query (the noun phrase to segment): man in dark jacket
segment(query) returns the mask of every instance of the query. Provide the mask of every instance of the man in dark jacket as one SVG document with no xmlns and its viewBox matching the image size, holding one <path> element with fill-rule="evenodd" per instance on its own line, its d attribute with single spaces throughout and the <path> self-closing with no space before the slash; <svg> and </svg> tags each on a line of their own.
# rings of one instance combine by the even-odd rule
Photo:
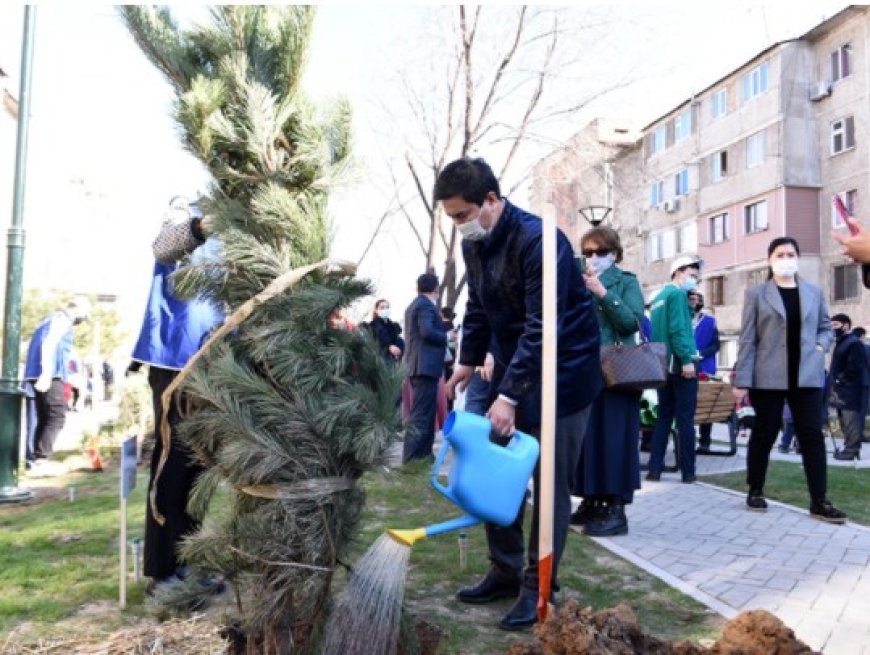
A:
<svg viewBox="0 0 870 655">
<path fill-rule="evenodd" d="M 839 460 L 852 460 L 858 458 L 863 437 L 864 421 L 867 411 L 868 387 L 870 383 L 870 371 L 864 346 L 858 337 L 850 333 L 851 323 L 850 317 L 843 313 L 834 315 L 831 319 L 831 325 L 836 335 L 836 343 L 831 362 L 830 375 L 832 394 L 832 402 L 838 410 L 842 430 L 844 437 L 844 447 L 833 456 Z"/>
<path fill-rule="evenodd" d="M 435 197 L 463 236 L 462 244 L 468 282 L 468 298 L 464 319 L 459 362 L 447 386 L 449 396 L 457 386 L 464 390 L 489 350 L 494 360 L 488 417 L 496 434 L 509 436 L 517 429 L 539 436 L 541 415 L 542 278 L 542 223 L 540 218 L 521 210 L 500 196 L 499 183 L 483 159 L 462 159 L 445 166 L 435 184 Z M 570 492 L 591 403 L 600 389 L 599 332 L 592 302 L 575 262 L 569 241 L 560 230 L 557 239 L 557 326 L 558 360 L 554 519 L 553 524 L 553 577 L 555 589 L 559 562 L 565 544 L 571 511 Z M 491 568 L 481 583 L 458 591 L 460 602 L 483 603 L 520 595 L 499 625 L 506 630 L 519 630 L 535 624 L 538 593 L 538 550 L 539 472 L 536 467 L 532 527 L 528 550 L 528 560 L 524 574 L 523 504 L 514 523 L 506 528 L 486 524 Z"/>
<path fill-rule="evenodd" d="M 405 314 L 405 331 L 407 336 L 405 358 L 407 371 L 411 384 L 413 397 L 410 417 L 403 446 L 403 462 L 431 457 L 433 447 L 438 385 L 442 375 L 447 341 L 447 335 L 437 308 L 438 278 L 433 274 L 419 275 L 417 282 L 418 297 L 407 307 Z"/>
</svg>

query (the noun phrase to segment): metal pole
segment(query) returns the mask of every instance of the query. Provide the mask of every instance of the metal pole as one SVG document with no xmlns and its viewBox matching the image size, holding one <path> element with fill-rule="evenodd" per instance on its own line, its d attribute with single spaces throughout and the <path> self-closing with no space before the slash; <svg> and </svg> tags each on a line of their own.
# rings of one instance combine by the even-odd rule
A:
<svg viewBox="0 0 870 655">
<path fill-rule="evenodd" d="M 25 235 L 23 227 L 27 151 L 31 96 L 31 78 L 36 12 L 36 6 L 27 5 L 25 9 L 22 45 L 17 140 L 12 219 L 7 235 L 8 248 L 2 356 L 2 377 L 0 381 L 0 502 L 14 502 L 31 498 L 32 492 L 17 487 L 21 425 L 21 392 L 19 386 L 19 362 L 21 331 L 21 307 Z"/>
</svg>

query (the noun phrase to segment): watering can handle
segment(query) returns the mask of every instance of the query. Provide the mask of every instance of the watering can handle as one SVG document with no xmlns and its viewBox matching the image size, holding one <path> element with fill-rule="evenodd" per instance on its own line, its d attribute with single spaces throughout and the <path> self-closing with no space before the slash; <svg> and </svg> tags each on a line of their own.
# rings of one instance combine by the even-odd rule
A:
<svg viewBox="0 0 870 655">
<path fill-rule="evenodd" d="M 437 455 L 431 470 L 431 485 L 438 491 L 447 497 L 452 499 L 452 494 L 448 488 L 439 481 L 439 473 L 451 444 L 445 439 Z"/>
</svg>

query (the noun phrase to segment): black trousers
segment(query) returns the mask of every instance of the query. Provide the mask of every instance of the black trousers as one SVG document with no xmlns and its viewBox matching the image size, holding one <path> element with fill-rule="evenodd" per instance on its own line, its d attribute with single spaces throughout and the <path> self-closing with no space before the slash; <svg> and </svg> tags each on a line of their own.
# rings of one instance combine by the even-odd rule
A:
<svg viewBox="0 0 870 655">
<path fill-rule="evenodd" d="M 523 530 L 525 502 L 521 504 L 516 520 L 510 526 L 504 527 L 489 523 L 485 524 L 490 560 L 504 581 L 521 581 L 526 593 L 538 593 L 538 555 L 540 491 L 540 462 L 534 469 L 533 512 L 528 547 L 528 563 L 523 571 L 525 548 Z M 579 412 L 557 419 L 555 441 L 555 460 L 552 582 L 556 584 L 559 564 L 566 543 L 571 513 L 571 490 L 591 409 L 587 407 Z M 527 431 L 539 439 L 540 427 Z M 526 431 L 522 426 L 517 427 L 522 431 Z"/>
<path fill-rule="evenodd" d="M 171 433 L 169 455 L 157 484 L 156 503 L 160 512 L 165 518 L 164 526 L 159 525 L 152 515 L 150 503 L 146 510 L 146 519 L 144 549 L 144 574 L 159 581 L 172 575 L 181 564 L 177 551 L 179 544 L 184 537 L 198 529 L 199 525 L 186 511 L 189 494 L 197 478 L 203 471 L 202 467 L 194 462 L 188 449 L 181 442 L 174 430 L 181 420 L 178 406 L 179 398 L 176 394 L 169 407 L 169 422 Z M 150 495 L 156 471 L 163 449 L 159 430 L 162 414 L 161 395 L 177 374 L 177 371 L 151 366 L 149 370 L 149 384 L 152 390 L 155 424 L 155 445 L 152 457 L 148 490 Z"/>
<path fill-rule="evenodd" d="M 47 458 L 51 456 L 58 435 L 64 426 L 67 408 L 66 402 L 64 398 L 64 383 L 59 379 L 53 379 L 49 388 L 46 392 L 35 391 L 35 398 L 37 421 L 34 439 L 34 458 Z"/>
<path fill-rule="evenodd" d="M 750 490 L 763 490 L 772 447 L 776 440 L 782 421 L 783 404 L 787 399 L 792 413 L 796 437 L 800 448 L 809 493 L 812 501 L 821 501 L 826 498 L 827 482 L 826 454 L 822 430 L 823 392 L 822 388 L 797 388 L 788 390 L 774 390 L 750 389 L 749 393 L 751 402 L 756 414 L 755 421 L 748 445 L 747 460 L 747 480 Z"/>
<path fill-rule="evenodd" d="M 410 378 L 413 394 L 411 410 L 403 447 L 403 463 L 416 459 L 423 459 L 431 456 L 434 443 L 434 432 L 437 404 L 438 378 L 425 376 L 414 376 Z"/>
</svg>

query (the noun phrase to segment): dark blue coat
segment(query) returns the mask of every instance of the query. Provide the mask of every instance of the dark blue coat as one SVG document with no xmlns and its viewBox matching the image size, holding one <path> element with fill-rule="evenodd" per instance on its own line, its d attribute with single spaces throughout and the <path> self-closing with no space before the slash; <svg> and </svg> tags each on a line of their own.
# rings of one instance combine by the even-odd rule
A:
<svg viewBox="0 0 870 655">
<path fill-rule="evenodd" d="M 468 300 L 463 323 L 460 364 L 481 365 L 493 336 L 495 364 L 492 387 L 494 392 L 518 401 L 517 425 L 527 428 L 540 425 L 542 321 L 542 223 L 540 218 L 517 208 L 505 199 L 502 213 L 488 238 L 477 242 L 463 240 L 462 244 L 468 279 Z M 589 405 L 601 389 L 599 328 L 590 294 L 574 261 L 573 252 L 567 237 L 559 230 L 557 244 L 557 336 L 558 342 L 557 415 L 561 417 L 575 413 Z"/>
<path fill-rule="evenodd" d="M 420 295 L 407 307 L 405 315 L 405 332 L 407 337 L 405 359 L 408 376 L 442 377 L 447 341 L 447 337 L 438 311 L 434 303 L 427 296 Z"/>
<path fill-rule="evenodd" d="M 701 315 L 697 323 L 694 328 L 694 336 L 697 349 L 701 358 L 697 368 L 697 372 L 703 372 L 711 375 L 715 375 L 717 371 L 716 355 L 718 354 L 720 347 L 720 338 L 715 317 L 707 315 Z"/>
<path fill-rule="evenodd" d="M 864 345 L 856 335 L 847 334 L 837 341 L 831 360 L 830 376 L 832 383 L 832 390 L 843 405 L 839 408 L 854 411 L 861 411 L 868 392 L 867 388 L 870 383 L 870 372 Z"/>
<path fill-rule="evenodd" d="M 376 316 L 368 325 L 368 327 L 373 336 L 378 343 L 382 354 L 387 361 L 395 361 L 389 351 L 389 346 L 397 346 L 403 353 L 405 349 L 405 345 L 404 341 L 400 335 L 402 331 L 401 326 L 393 321 Z"/>
</svg>

